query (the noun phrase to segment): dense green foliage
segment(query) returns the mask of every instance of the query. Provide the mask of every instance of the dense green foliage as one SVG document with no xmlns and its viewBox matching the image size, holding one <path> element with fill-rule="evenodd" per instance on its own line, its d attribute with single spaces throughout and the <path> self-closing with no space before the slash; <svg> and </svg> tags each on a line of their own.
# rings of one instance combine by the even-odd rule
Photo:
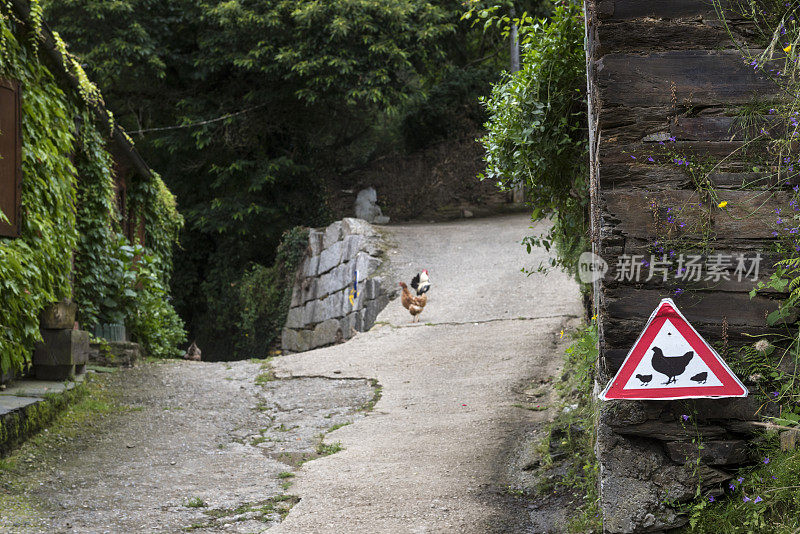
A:
<svg viewBox="0 0 800 534">
<path fill-rule="evenodd" d="M 140 194 L 137 210 L 148 224 L 148 248 L 135 248 L 122 237 L 114 197 L 112 162 L 106 146 L 108 139 L 101 133 L 109 124 L 94 124 L 90 107 L 100 97 L 77 63 L 66 56 L 64 68 L 80 79 L 82 88 L 78 94 L 64 92 L 38 52 L 38 3 L 34 2 L 32 8 L 34 22 L 27 29 L 4 4 L 0 11 L 0 76 L 20 81 L 22 114 L 22 224 L 20 238 L 0 240 L 0 356 L 3 372 L 22 369 L 28 364 L 34 343 L 40 339 L 38 313 L 50 303 L 74 295 L 82 326 L 89 329 L 98 321 L 127 322 L 137 340 L 154 354 L 170 354 L 183 337 L 173 310 L 161 297 L 154 306 L 173 319 L 168 328 L 163 321 L 135 326 L 142 300 L 158 293 L 154 286 L 143 283 L 148 272 L 158 279 L 158 291 L 167 292 L 172 246 L 180 220 L 171 197 L 156 175 L 138 186 L 142 190 L 159 190 L 159 197 L 146 193 Z M 144 258 L 148 255 L 159 258 L 156 266 L 148 270 L 144 262 L 134 267 L 134 257 L 137 253 Z"/>
<path fill-rule="evenodd" d="M 585 80 L 582 7 L 579 3 L 566 2 L 556 7 L 548 19 L 519 18 L 522 63 L 520 71 L 508 74 L 493 88 L 491 96 L 484 101 L 490 116 L 486 126 L 488 132 L 482 140 L 486 150 L 486 170 L 484 176 L 506 190 L 524 184 L 534 221 L 551 216 L 554 226 L 546 237 L 532 236 L 526 240 L 529 247 L 540 244 L 548 248 L 554 243 L 559 255 L 557 264 L 574 271 L 578 255 L 585 249 L 587 240 L 588 172 L 588 143 L 585 101 Z"/>
<path fill-rule="evenodd" d="M 46 2 L 46 19 L 61 32 L 100 86 L 118 121 L 132 133 L 150 165 L 161 171 L 187 221 L 175 263 L 175 304 L 206 356 L 232 358 L 242 335 L 238 288 L 244 276 L 273 264 L 282 233 L 293 226 L 320 226 L 330 221 L 326 201 L 326 178 L 342 175 L 390 149 L 421 147 L 464 130 L 471 132 L 484 118 L 476 97 L 486 92 L 506 49 L 501 39 L 487 36 L 460 19 L 464 6 L 457 0 L 345 0 L 334 2 L 271 0 L 210 1 L 102 0 L 53 0 Z"/>
<path fill-rule="evenodd" d="M 25 179 L 22 191 L 22 219 L 20 237 L 16 239 L 0 239 L 0 361 L 3 373 L 22 368 L 29 360 L 34 343 L 40 339 L 38 313 L 46 304 L 70 296 L 71 251 L 76 246 L 74 202 L 75 169 L 69 158 L 75 140 L 72 130 L 72 119 L 76 114 L 76 106 L 60 89 L 47 69 L 38 62 L 36 55 L 27 42 L 17 40 L 16 23 L 11 21 L 5 8 L 0 8 L 0 75 L 7 79 L 17 79 L 26 89 L 21 103 L 22 150 L 22 168 Z"/>
<path fill-rule="evenodd" d="M 237 308 L 241 314 L 237 327 L 242 334 L 237 342 L 237 353 L 242 356 L 267 354 L 270 345 L 279 338 L 290 307 L 296 272 L 308 247 L 308 228 L 296 227 L 285 232 L 281 243 L 278 247 L 274 264 L 269 267 L 254 263 L 246 272 L 238 286 L 239 303 Z"/>
</svg>

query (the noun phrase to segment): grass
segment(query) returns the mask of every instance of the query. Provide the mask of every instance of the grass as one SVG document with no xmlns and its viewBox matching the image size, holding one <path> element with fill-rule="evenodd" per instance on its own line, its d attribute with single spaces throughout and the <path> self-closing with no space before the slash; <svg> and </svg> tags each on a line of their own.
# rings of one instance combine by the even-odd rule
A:
<svg viewBox="0 0 800 534">
<path fill-rule="evenodd" d="M 275 523 L 277 514 L 280 521 L 284 519 L 291 509 L 300 499 L 294 495 L 280 494 L 265 500 L 252 503 L 246 503 L 235 508 L 222 508 L 203 510 L 204 514 L 209 517 L 208 521 L 195 523 L 182 529 L 187 532 L 202 529 L 217 529 L 220 525 L 215 520 L 226 519 L 229 524 L 231 517 L 236 521 L 241 521 L 252 519 L 266 523 Z"/>
<path fill-rule="evenodd" d="M 760 460 L 755 466 L 741 469 L 732 482 L 735 489 L 728 487 L 724 496 L 701 495 L 689 509 L 690 522 L 683 532 L 702 533 L 735 533 L 768 532 L 778 534 L 796 534 L 800 528 L 800 450 L 781 452 L 777 433 L 772 432 L 764 436 L 765 441 L 757 450 Z"/>
<path fill-rule="evenodd" d="M 573 533 L 603 532 L 600 517 L 598 482 L 598 468 L 594 451 L 594 426 L 596 415 L 592 394 L 594 370 L 598 354 L 596 325 L 591 324 L 572 334 L 573 341 L 566 351 L 563 377 L 554 386 L 564 406 L 578 404 L 577 410 L 559 411 L 547 430 L 545 436 L 537 445 L 536 450 L 544 470 L 543 474 L 558 467 L 559 476 L 553 477 L 542 476 L 536 490 L 542 496 L 559 493 L 569 498 L 573 509 L 569 515 L 567 527 Z M 521 408 L 538 410 L 547 408 L 540 406 L 517 405 Z"/>
<path fill-rule="evenodd" d="M 347 421 L 349 422 L 346 422 L 335 424 L 328 429 L 327 432 L 329 433 L 334 431 L 345 426 L 352 424 L 352 421 Z"/>
<path fill-rule="evenodd" d="M 360 409 L 362 411 L 368 412 L 373 410 L 375 406 L 382 396 L 382 387 L 379 383 L 377 379 L 370 379 L 369 381 L 370 385 L 374 388 L 374 394 L 372 398 L 363 405 Z"/>
<path fill-rule="evenodd" d="M 202 498 L 198 497 L 193 497 L 188 499 L 184 502 L 184 506 L 188 508 L 204 508 L 208 506 L 208 505 Z"/>
<path fill-rule="evenodd" d="M 278 476 L 279 479 L 286 479 L 291 478 L 295 476 L 295 474 L 291 472 L 284 471 L 284 472 L 279 473 Z"/>
<path fill-rule="evenodd" d="M 271 368 L 256 376 L 255 383 L 257 385 L 263 386 L 268 383 L 276 380 L 274 372 Z"/>
<path fill-rule="evenodd" d="M 334 454 L 343 450 L 342 442 L 336 442 L 329 444 L 320 441 L 317 446 L 316 453 L 320 456 L 326 456 Z"/>
<path fill-rule="evenodd" d="M 519 403 L 515 403 L 511 406 L 531 411 L 544 411 L 548 409 L 548 406 L 541 405 L 523 404 Z"/>
</svg>

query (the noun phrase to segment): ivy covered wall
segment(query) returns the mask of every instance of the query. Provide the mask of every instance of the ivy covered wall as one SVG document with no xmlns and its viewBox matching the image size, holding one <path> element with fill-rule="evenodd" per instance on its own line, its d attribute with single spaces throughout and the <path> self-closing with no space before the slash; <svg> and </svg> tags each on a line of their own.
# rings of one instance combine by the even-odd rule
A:
<svg viewBox="0 0 800 534">
<path fill-rule="evenodd" d="M 122 234 L 115 198 L 112 159 L 108 150 L 115 127 L 110 114 L 102 112 L 102 98 L 57 37 L 42 29 L 39 4 L 32 1 L 29 14 L 16 11 L 17 1 L 0 3 L 0 77 L 19 82 L 22 179 L 19 238 L 0 238 L 0 365 L 3 374 L 24 369 L 28 365 L 35 342 L 40 339 L 38 314 L 49 303 L 71 297 L 78 303 L 82 329 L 89 329 L 98 322 L 125 321 L 134 340 L 140 342 L 151 355 L 170 356 L 184 337 L 183 326 L 167 299 L 172 260 L 171 251 L 182 222 L 173 197 L 156 174 L 131 176 L 128 200 L 129 215 L 145 222 L 144 243 L 127 241 Z M 43 43 L 55 41 L 63 56 L 60 66 L 42 53 Z M 81 90 L 73 90 L 64 78 L 77 80 Z M 96 120 L 100 114 L 108 120 Z"/>
</svg>

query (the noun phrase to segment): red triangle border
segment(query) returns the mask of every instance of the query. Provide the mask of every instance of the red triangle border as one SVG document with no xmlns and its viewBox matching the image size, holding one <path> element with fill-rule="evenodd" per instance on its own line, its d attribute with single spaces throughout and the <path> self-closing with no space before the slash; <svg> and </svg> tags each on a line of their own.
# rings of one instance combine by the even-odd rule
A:
<svg viewBox="0 0 800 534">
<path fill-rule="evenodd" d="M 600 399 L 605 400 L 625 399 L 630 400 L 673 400 L 691 398 L 745 397 L 749 394 L 747 389 L 730 369 L 719 354 L 706 342 L 685 318 L 671 299 L 663 299 L 651 316 L 647 324 L 616 374 L 600 395 Z M 644 390 L 623 390 L 640 362 L 644 357 L 650 344 L 667 320 L 669 320 L 723 385 L 718 386 L 674 387 L 663 387 Z"/>
</svg>

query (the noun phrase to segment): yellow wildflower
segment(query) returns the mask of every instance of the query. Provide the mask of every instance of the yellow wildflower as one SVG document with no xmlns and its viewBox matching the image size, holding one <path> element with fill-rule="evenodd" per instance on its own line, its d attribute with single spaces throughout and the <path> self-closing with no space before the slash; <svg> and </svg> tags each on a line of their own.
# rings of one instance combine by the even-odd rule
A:
<svg viewBox="0 0 800 534">
<path fill-rule="evenodd" d="M 718 204 L 719 209 L 720 208 L 725 208 L 727 206 L 728 202 L 727 201 L 723 201 Z"/>
<path fill-rule="evenodd" d="M 789 53 L 791 51 L 792 47 L 791 43 L 790 45 L 789 45 L 783 49 L 784 52 Z"/>
</svg>

